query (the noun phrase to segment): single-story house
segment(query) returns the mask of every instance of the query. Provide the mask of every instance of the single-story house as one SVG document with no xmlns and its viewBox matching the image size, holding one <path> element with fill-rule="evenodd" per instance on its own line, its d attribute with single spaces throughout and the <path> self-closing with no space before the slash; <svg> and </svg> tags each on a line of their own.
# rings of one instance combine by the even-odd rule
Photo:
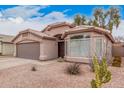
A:
<svg viewBox="0 0 124 93">
<path fill-rule="evenodd" d="M 0 34 L 0 55 L 2 55 L 13 56 L 14 52 L 14 44 L 10 41 L 15 37 L 13 36 Z"/>
<path fill-rule="evenodd" d="M 15 50 L 14 55 L 18 57 L 33 59 L 46 60 L 62 57 L 67 61 L 82 62 L 89 63 L 93 56 L 96 55 L 100 58 L 101 58 L 104 56 L 105 56 L 110 59 L 112 58 L 112 46 L 114 42 L 114 40 L 111 34 L 106 30 L 98 27 L 90 26 L 84 26 L 86 25 L 79 26 L 75 26 L 72 24 L 65 22 L 59 22 L 61 23 L 56 23 L 48 25 L 46 28 L 41 31 L 36 31 L 31 29 L 27 29 L 23 31 L 20 32 L 12 41 L 16 46 Z"/>
</svg>

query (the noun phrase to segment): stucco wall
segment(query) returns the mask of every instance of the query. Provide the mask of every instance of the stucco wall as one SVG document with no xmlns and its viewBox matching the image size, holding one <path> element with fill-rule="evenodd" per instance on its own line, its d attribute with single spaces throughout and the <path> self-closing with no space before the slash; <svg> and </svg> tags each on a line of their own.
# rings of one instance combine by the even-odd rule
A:
<svg viewBox="0 0 124 93">
<path fill-rule="evenodd" d="M 2 52 L 2 43 L 0 41 L 0 56 Z"/>
<path fill-rule="evenodd" d="M 106 38 L 106 55 L 105 55 L 107 59 L 108 63 L 111 63 L 112 59 L 112 42 Z"/>
<path fill-rule="evenodd" d="M 31 40 L 37 41 L 41 41 L 43 39 L 40 39 L 36 36 L 30 33 L 27 33 L 29 34 L 25 37 L 21 36 L 23 35 L 21 33 L 16 40 L 15 39 L 14 43 L 22 42 L 27 42 Z M 23 40 L 24 40 L 25 41 L 23 41 Z"/>
<path fill-rule="evenodd" d="M 71 62 L 76 62 L 87 63 L 91 63 L 92 59 L 93 58 L 89 58 L 77 57 L 66 57 L 68 56 L 64 57 L 65 60 Z"/>
<path fill-rule="evenodd" d="M 43 42 L 41 42 L 40 50 L 41 49 L 40 51 L 41 55 L 40 56 L 40 60 L 46 60 L 53 59 L 58 57 L 58 45 L 56 41 L 50 40 L 43 40 Z"/>
<path fill-rule="evenodd" d="M 62 34 L 67 30 L 71 28 L 68 26 L 63 26 L 61 27 L 53 28 L 49 31 L 47 31 L 43 32 L 45 33 L 52 36 L 59 34 Z"/>
</svg>

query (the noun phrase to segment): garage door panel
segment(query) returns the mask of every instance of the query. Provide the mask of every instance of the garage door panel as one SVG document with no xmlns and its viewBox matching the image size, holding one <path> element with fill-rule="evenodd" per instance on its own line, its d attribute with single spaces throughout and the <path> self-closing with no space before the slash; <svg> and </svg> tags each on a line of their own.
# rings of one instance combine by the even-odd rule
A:
<svg viewBox="0 0 124 93">
<path fill-rule="evenodd" d="M 40 44 L 38 43 L 24 43 L 22 44 L 18 44 L 17 47 L 17 57 L 25 58 L 30 59 L 39 59 L 40 53 Z"/>
</svg>

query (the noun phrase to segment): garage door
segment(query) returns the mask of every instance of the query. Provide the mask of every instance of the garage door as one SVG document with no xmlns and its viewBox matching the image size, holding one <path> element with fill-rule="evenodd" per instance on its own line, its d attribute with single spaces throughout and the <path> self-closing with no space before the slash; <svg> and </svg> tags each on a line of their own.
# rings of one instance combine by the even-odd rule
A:
<svg viewBox="0 0 124 93">
<path fill-rule="evenodd" d="M 40 53 L 40 44 L 36 42 L 32 42 L 34 43 L 26 43 L 18 44 L 17 47 L 17 57 L 31 59 L 39 59 Z"/>
</svg>

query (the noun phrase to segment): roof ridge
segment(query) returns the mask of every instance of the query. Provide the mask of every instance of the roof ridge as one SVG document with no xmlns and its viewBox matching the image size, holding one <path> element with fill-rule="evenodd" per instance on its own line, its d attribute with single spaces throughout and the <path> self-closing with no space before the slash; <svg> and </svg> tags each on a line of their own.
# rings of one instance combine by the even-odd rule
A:
<svg viewBox="0 0 124 93">
<path fill-rule="evenodd" d="M 42 30 L 40 31 L 44 32 L 44 31 L 49 29 L 55 27 L 63 25 L 67 25 L 71 27 L 73 27 L 73 24 L 65 21 L 64 22 L 60 22 L 52 23 L 48 25 Z"/>
</svg>

